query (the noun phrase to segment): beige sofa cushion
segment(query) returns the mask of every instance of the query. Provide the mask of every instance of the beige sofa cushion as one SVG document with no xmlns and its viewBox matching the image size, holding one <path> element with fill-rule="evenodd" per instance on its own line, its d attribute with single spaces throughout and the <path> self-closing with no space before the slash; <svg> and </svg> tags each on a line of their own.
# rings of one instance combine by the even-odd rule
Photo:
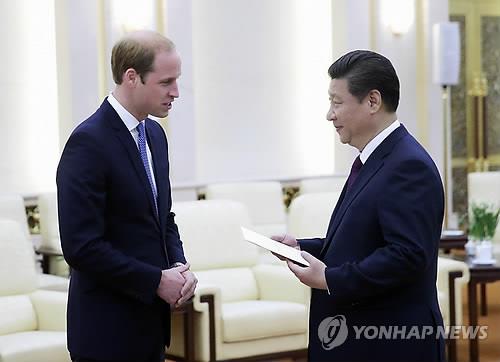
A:
<svg viewBox="0 0 500 362">
<path fill-rule="evenodd" d="M 32 331 L 0 336 L 0 361 L 5 362 L 69 362 L 70 360 L 66 347 L 66 333 L 62 332 L 36 331 Z"/>
<path fill-rule="evenodd" d="M 223 342 L 236 342 L 304 333 L 306 332 L 307 320 L 307 310 L 305 305 L 291 302 L 271 301 L 244 301 L 240 302 L 226 303 L 222 305 L 222 316 Z"/>
<path fill-rule="evenodd" d="M 258 299 L 258 290 L 254 274 L 250 268 L 228 268 L 224 269 L 219 269 L 203 271 L 197 271 L 196 274 L 200 285 L 217 285 L 221 292 L 221 299 L 222 303 Z"/>
<path fill-rule="evenodd" d="M 33 307 L 29 295 L 17 295 L 13 296 L 4 296 L 0 298 L 0 336 L 7 334 L 26 331 L 31 331 L 37 329 L 37 320 L 34 308 Z"/>
</svg>

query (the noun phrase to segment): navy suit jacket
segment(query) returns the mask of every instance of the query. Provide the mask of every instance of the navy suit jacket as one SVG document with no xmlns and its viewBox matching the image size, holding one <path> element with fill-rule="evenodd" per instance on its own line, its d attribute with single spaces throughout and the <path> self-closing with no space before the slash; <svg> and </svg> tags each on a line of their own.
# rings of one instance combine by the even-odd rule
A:
<svg viewBox="0 0 500 362">
<path fill-rule="evenodd" d="M 444 196 L 441 179 L 434 163 L 422 146 L 401 125 L 386 138 L 367 159 L 351 189 L 347 192 L 346 185 L 333 212 L 325 239 L 299 239 L 300 247 L 326 263 L 326 278 L 331 294 L 324 290 L 313 289 L 311 299 L 309 345 L 310 362 L 323 361 L 435 361 L 443 359 L 444 345 L 443 338 L 435 334 L 437 327 L 443 325 L 437 299 L 436 281 L 438 246 L 441 232 L 444 209 Z M 330 338 L 320 340 L 319 325 L 325 318 L 343 316 L 348 333 L 345 341 L 339 345 L 328 344 L 342 329 L 334 327 L 330 329 Z M 370 327 L 400 329 L 394 340 L 376 333 L 374 328 L 370 328 L 368 333 L 358 333 L 360 338 L 355 337 L 363 326 Z M 421 338 L 423 327 L 433 328 L 433 334 L 424 338 L 403 339 L 401 330 L 406 329 L 406 338 L 412 326 L 419 329 Z M 343 317 L 337 317 L 337 326 Z M 340 336 L 336 343 L 343 342 Z"/>
<path fill-rule="evenodd" d="M 155 294 L 161 277 L 161 270 L 176 262 L 186 262 L 178 231 L 171 208 L 171 197 L 167 141 L 164 131 L 157 122 L 147 119 L 145 123 L 158 193 L 158 216 L 155 210 L 153 195 L 136 143 L 125 125 L 108 101 L 104 100 L 99 109 L 73 131 L 63 151 L 57 171 L 58 203 L 60 234 L 64 257 L 72 269 L 67 312 L 68 348 L 73 357 L 103 360 L 126 360 L 135 361 L 146 360 L 162 349 L 170 341 L 170 315 L 169 306 Z"/>
</svg>

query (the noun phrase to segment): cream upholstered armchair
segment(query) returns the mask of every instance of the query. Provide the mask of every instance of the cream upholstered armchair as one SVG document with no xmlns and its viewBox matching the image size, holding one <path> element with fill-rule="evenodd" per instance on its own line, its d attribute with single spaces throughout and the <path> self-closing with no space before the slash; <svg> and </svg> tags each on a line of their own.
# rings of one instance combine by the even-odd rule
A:
<svg viewBox="0 0 500 362">
<path fill-rule="evenodd" d="M 438 298 L 445 326 L 456 325 L 461 325 L 463 322 L 462 318 L 463 312 L 463 300 L 462 295 L 463 289 L 469 281 L 470 277 L 468 266 L 465 262 L 455 260 L 445 257 L 438 257 L 438 274 L 437 278 Z M 453 285 L 449 283 L 453 281 Z"/>
<path fill-rule="evenodd" d="M 463 312 L 463 301 L 462 294 L 464 286 L 469 282 L 470 276 L 468 267 L 466 263 L 444 257 L 438 257 L 438 268 L 437 283 L 438 301 L 445 326 L 461 326 L 463 322 L 462 318 Z M 456 361 L 456 340 L 452 338 L 447 339 L 448 351 L 448 361 Z"/>
<path fill-rule="evenodd" d="M 31 242 L 23 198 L 20 195 L 11 193 L 0 194 L 0 218 L 13 220 L 17 222 L 22 231 L 22 242 L 29 245 L 32 251 L 32 262 L 35 266 L 35 256 L 33 252 L 33 243 Z M 69 284 L 69 280 L 58 276 L 40 273 L 37 273 L 37 278 L 38 288 L 50 290 L 67 291 Z"/>
<path fill-rule="evenodd" d="M 19 225 L 14 221 L 1 219 L 0 224 L 0 362 L 63 362 L 70 361 L 66 346 L 66 337 L 65 328 L 67 294 L 55 291 L 37 290 L 37 277 L 32 259 L 32 251 L 30 247 L 25 241 L 25 236 Z"/>
<path fill-rule="evenodd" d="M 496 207 L 500 207 L 500 171 L 494 172 L 476 172 L 468 174 L 468 200 L 469 206 L 473 203 L 483 203 L 492 204 Z M 500 224 L 499 223 L 492 241 L 500 242 Z"/>
<path fill-rule="evenodd" d="M 285 265 L 257 264 L 258 254 L 256 247 L 243 240 L 240 225 L 252 228 L 246 208 L 240 203 L 222 200 L 179 202 L 173 207 L 187 258 L 199 281 L 198 287 L 193 302 L 194 315 L 192 333 L 194 333 L 194 360 L 199 361 L 232 360 L 260 356 L 304 356 L 307 343 L 307 331 L 309 288 L 302 286 Z M 173 314 L 172 344 L 168 352 L 171 359 L 184 355 L 184 327 L 181 318 Z"/>
</svg>

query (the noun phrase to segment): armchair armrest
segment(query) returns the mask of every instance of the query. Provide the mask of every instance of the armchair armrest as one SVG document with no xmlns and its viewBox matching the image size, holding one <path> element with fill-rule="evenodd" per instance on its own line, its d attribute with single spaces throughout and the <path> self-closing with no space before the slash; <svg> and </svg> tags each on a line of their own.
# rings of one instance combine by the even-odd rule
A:
<svg viewBox="0 0 500 362">
<path fill-rule="evenodd" d="M 449 313 L 449 324 L 460 325 L 462 324 L 462 288 L 470 281 L 470 274 L 467 264 L 463 262 L 443 257 L 438 257 L 438 266 L 437 285 L 438 291 L 444 295 L 446 301 L 442 307 L 447 308 L 447 313 Z"/>
<path fill-rule="evenodd" d="M 193 309 L 197 312 L 207 312 L 208 310 L 207 300 L 207 296 L 213 296 L 214 304 L 216 308 L 220 313 L 221 307 L 221 292 L 219 287 L 213 284 L 204 284 L 198 283 L 195 294 L 193 298 Z"/>
<path fill-rule="evenodd" d="M 261 300 L 269 300 L 286 301 L 300 303 L 308 305 L 310 297 L 310 288 L 302 284 L 285 265 L 260 264 L 252 268 L 259 290 Z"/>
<path fill-rule="evenodd" d="M 52 331 L 66 331 L 66 310 L 68 294 L 63 292 L 38 290 L 31 294 L 30 298 L 35 310 L 37 318 L 39 330 Z"/>
</svg>

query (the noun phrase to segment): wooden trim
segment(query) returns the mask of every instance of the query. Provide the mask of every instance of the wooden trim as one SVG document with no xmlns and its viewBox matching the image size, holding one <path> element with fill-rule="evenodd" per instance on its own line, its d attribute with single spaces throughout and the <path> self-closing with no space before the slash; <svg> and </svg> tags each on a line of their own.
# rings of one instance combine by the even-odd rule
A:
<svg viewBox="0 0 500 362">
<path fill-rule="evenodd" d="M 449 296 L 449 307 L 450 325 L 450 329 L 454 328 L 456 324 L 455 294 L 455 279 L 463 276 L 462 271 L 451 271 L 448 276 Z M 452 338 L 447 338 L 448 352 L 448 362 L 456 362 L 457 358 L 456 339 Z"/>
<path fill-rule="evenodd" d="M 183 357 L 172 354 L 166 353 L 166 358 L 171 360 L 189 362 L 195 360 L 194 349 L 195 345 L 194 332 L 194 308 L 192 300 L 182 306 L 178 308 L 173 309 L 172 312 L 174 314 L 182 314 L 184 329 L 184 355 Z"/>
<path fill-rule="evenodd" d="M 209 313 L 209 341 L 210 354 L 209 362 L 216 361 L 216 337 L 215 332 L 216 334 L 215 321 L 215 304 L 213 295 L 204 295 L 200 297 L 200 301 L 204 303 L 208 303 Z"/>
</svg>

